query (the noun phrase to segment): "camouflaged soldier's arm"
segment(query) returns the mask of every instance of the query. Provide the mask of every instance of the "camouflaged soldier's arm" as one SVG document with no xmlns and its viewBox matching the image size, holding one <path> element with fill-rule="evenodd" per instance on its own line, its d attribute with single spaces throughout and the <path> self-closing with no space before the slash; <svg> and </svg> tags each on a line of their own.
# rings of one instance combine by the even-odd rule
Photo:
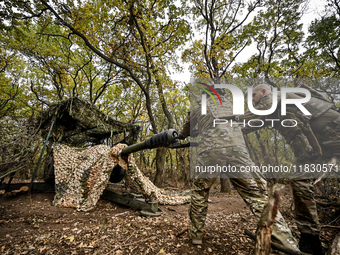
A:
<svg viewBox="0 0 340 255">
<path fill-rule="evenodd" d="M 288 127 L 290 128 L 279 126 L 274 126 L 286 140 L 289 145 L 290 145 L 293 152 L 297 160 L 306 160 L 316 155 L 313 154 L 320 154 L 321 149 L 315 137 L 312 132 L 308 123 L 303 122 L 292 113 L 286 113 L 287 120 L 285 121 L 286 125 L 292 126 L 296 124 L 296 127 Z"/>
<path fill-rule="evenodd" d="M 179 133 L 179 136 L 183 138 L 190 136 L 190 133 L 193 128 L 194 130 L 194 127 L 197 122 L 197 117 L 199 112 L 200 106 L 199 107 L 198 105 L 194 107 L 191 112 L 188 113 L 186 120 Z"/>
<path fill-rule="evenodd" d="M 313 131 L 312 130 L 310 125 L 308 121 L 303 118 L 298 118 L 295 114 L 291 113 L 287 113 L 287 117 L 289 118 L 297 121 L 297 126 L 293 128 L 286 128 L 288 134 L 289 133 L 293 131 L 298 134 L 300 134 L 295 137 L 291 137 L 294 141 L 291 146 L 295 155 L 297 154 L 296 151 L 300 151 L 300 154 L 305 153 L 311 156 L 312 152 L 314 152 L 318 155 L 322 155 L 322 150 L 320 145 Z M 282 134 L 286 139 L 287 141 L 286 135 Z M 293 148 L 296 147 L 298 148 Z"/>
<path fill-rule="evenodd" d="M 294 121 L 298 122 L 296 126 L 287 128 L 277 124 L 273 128 L 277 129 L 285 138 L 289 145 L 290 144 L 292 149 L 294 153 L 297 158 L 312 156 L 314 152 L 319 155 L 323 155 L 322 154 L 321 148 L 313 132 L 310 127 L 309 122 L 302 118 L 299 118 L 292 112 L 288 110 L 287 113 L 286 118 L 292 120 L 290 126 L 294 126 L 293 120 Z M 272 100 L 270 96 L 264 96 L 256 106 L 256 109 L 261 110 L 265 110 L 270 108 Z M 247 111 L 244 115 L 239 118 L 241 120 L 260 119 L 264 120 L 266 116 L 260 116 L 256 115 L 249 111 Z M 262 127 L 250 127 L 249 125 L 241 129 L 243 132 L 245 134 L 261 129 Z M 286 119 L 286 125 L 290 125 L 289 124 Z M 253 123 L 254 126 L 257 126 L 257 124 Z M 271 122 L 265 123 L 266 124 Z"/>
</svg>

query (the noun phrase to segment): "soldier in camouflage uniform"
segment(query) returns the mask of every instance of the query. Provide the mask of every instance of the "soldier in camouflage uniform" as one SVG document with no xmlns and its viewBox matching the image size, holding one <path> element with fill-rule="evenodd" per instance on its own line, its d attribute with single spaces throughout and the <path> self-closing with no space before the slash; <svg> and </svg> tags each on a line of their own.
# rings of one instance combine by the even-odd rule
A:
<svg viewBox="0 0 340 255">
<path fill-rule="evenodd" d="M 223 105 L 216 107 L 211 99 L 212 98 L 208 98 L 207 103 L 207 115 L 201 115 L 201 108 L 198 104 L 190 113 L 186 122 L 180 132 L 180 137 L 186 137 L 190 135 L 190 132 L 197 124 L 199 133 L 198 160 L 201 165 L 232 165 L 237 167 L 253 165 L 246 147 L 242 132 L 239 127 L 224 127 L 220 124 L 218 128 L 212 128 L 213 119 L 218 117 L 219 114 L 224 114 L 227 112 L 232 112 L 232 108 L 230 104 L 224 100 Z M 189 210 L 190 224 L 190 232 L 193 244 L 202 244 L 203 231 L 208 208 L 208 203 L 209 191 L 218 176 L 214 176 L 215 178 L 195 178 L 191 198 L 191 202 Z M 264 207 L 268 200 L 268 195 L 266 191 L 266 181 L 257 175 L 252 174 L 241 178 L 230 178 L 231 182 L 256 217 L 260 217 Z M 280 243 L 292 249 L 298 250 L 296 240 L 293 236 L 287 224 L 280 213 L 278 213 L 274 225 L 272 236 Z"/>
<path fill-rule="evenodd" d="M 340 113 L 332 109 L 333 104 L 325 100 L 322 95 L 313 94 L 311 100 L 303 106 L 313 115 L 307 119 L 294 105 L 287 106 L 287 114 L 285 118 L 295 119 L 298 123 L 299 129 L 286 128 L 279 125 L 274 126 L 285 138 L 290 145 L 297 159 L 297 163 L 302 163 L 308 158 L 309 163 L 334 163 L 339 165 L 340 147 Z M 314 188 L 311 179 L 292 179 L 291 184 L 293 191 L 295 205 L 296 223 L 301 234 L 299 245 L 301 250 L 313 254 L 323 254 L 323 249 L 319 237 L 320 230 L 316 204 L 314 198 Z M 271 107 L 273 100 L 270 86 L 266 84 L 261 84 L 253 89 L 253 101 L 257 110 L 265 110 Z M 248 111 L 243 116 L 239 116 L 239 120 L 260 119 L 265 117 L 269 119 L 273 118 L 280 119 L 280 106 L 271 116 L 258 116 Z M 287 93 L 286 98 L 300 98 L 297 94 Z M 242 129 L 246 133 L 255 129 L 247 127 Z M 280 105 L 280 94 L 278 94 L 278 105 Z M 306 157 L 310 154 L 310 158 Z"/>
</svg>

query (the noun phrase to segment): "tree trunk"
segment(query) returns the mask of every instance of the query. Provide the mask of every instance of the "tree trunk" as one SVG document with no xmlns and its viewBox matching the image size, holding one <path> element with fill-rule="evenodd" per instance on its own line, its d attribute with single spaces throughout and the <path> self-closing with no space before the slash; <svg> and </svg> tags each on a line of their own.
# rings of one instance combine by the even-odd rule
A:
<svg viewBox="0 0 340 255">
<path fill-rule="evenodd" d="M 220 190 L 222 193 L 233 194 L 232 191 L 232 186 L 230 180 L 227 178 L 222 178 L 220 179 L 221 185 L 221 190 Z"/>
<path fill-rule="evenodd" d="M 157 148 L 156 153 L 156 173 L 154 181 L 154 184 L 158 187 L 163 187 L 164 181 L 164 167 L 166 152 L 167 148 L 161 147 L 162 148 Z"/>
<path fill-rule="evenodd" d="M 276 184 L 271 187 L 269 194 L 268 204 L 265 206 L 258 225 L 256 232 L 256 241 L 254 251 L 254 255 L 269 255 L 271 251 L 271 237 L 273 225 L 278 211 L 280 200 L 281 200 L 279 192 L 285 186 Z"/>
</svg>

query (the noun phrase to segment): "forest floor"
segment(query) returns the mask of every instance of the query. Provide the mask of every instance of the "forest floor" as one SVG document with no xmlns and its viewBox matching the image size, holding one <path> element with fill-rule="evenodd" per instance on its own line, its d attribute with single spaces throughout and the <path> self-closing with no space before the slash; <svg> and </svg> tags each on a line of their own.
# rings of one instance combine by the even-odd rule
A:
<svg viewBox="0 0 340 255">
<path fill-rule="evenodd" d="M 72 208 L 60 208 L 52 205 L 54 193 L 35 193 L 31 195 L 1 196 L 0 201 L 0 254 L 201 254 L 252 254 L 254 243 L 244 232 L 245 228 L 255 232 L 257 221 L 238 194 L 230 195 L 219 193 L 216 186 L 211 193 L 206 228 L 206 233 L 202 245 L 192 245 L 187 231 L 177 237 L 180 232 L 188 226 L 188 204 L 173 206 L 164 205 L 160 207 L 164 213 L 158 217 L 141 217 L 140 212 L 105 200 L 100 199 L 95 209 L 89 212 L 79 212 Z M 298 233 L 295 225 L 292 220 L 292 201 L 290 189 L 286 187 L 286 192 L 280 210 L 294 231 Z M 322 233 L 323 241 L 326 246 L 330 244 L 331 240 L 335 233 L 326 228 Z"/>
</svg>

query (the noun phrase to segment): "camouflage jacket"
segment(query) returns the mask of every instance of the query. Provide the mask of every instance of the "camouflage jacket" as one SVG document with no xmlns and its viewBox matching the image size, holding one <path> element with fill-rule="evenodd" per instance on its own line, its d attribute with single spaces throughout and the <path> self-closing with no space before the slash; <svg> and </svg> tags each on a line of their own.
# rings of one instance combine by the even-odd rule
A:
<svg viewBox="0 0 340 255">
<path fill-rule="evenodd" d="M 228 101 L 223 97 L 221 97 L 222 105 L 217 104 L 209 97 L 207 100 L 207 114 L 202 116 L 201 109 L 201 104 L 195 106 L 192 110 L 188 115 L 187 119 L 180 132 L 183 137 L 189 136 L 191 131 L 195 128 L 197 128 L 199 133 L 199 151 L 201 152 L 214 149 L 219 148 L 233 147 L 234 149 L 238 148 L 239 152 L 240 151 L 246 150 L 246 147 L 241 129 L 238 125 L 231 127 L 229 123 L 216 125 L 214 128 L 214 119 L 219 119 L 226 114 L 232 114 L 232 106 L 229 99 Z M 215 102 L 220 102 L 215 95 Z"/>
</svg>

